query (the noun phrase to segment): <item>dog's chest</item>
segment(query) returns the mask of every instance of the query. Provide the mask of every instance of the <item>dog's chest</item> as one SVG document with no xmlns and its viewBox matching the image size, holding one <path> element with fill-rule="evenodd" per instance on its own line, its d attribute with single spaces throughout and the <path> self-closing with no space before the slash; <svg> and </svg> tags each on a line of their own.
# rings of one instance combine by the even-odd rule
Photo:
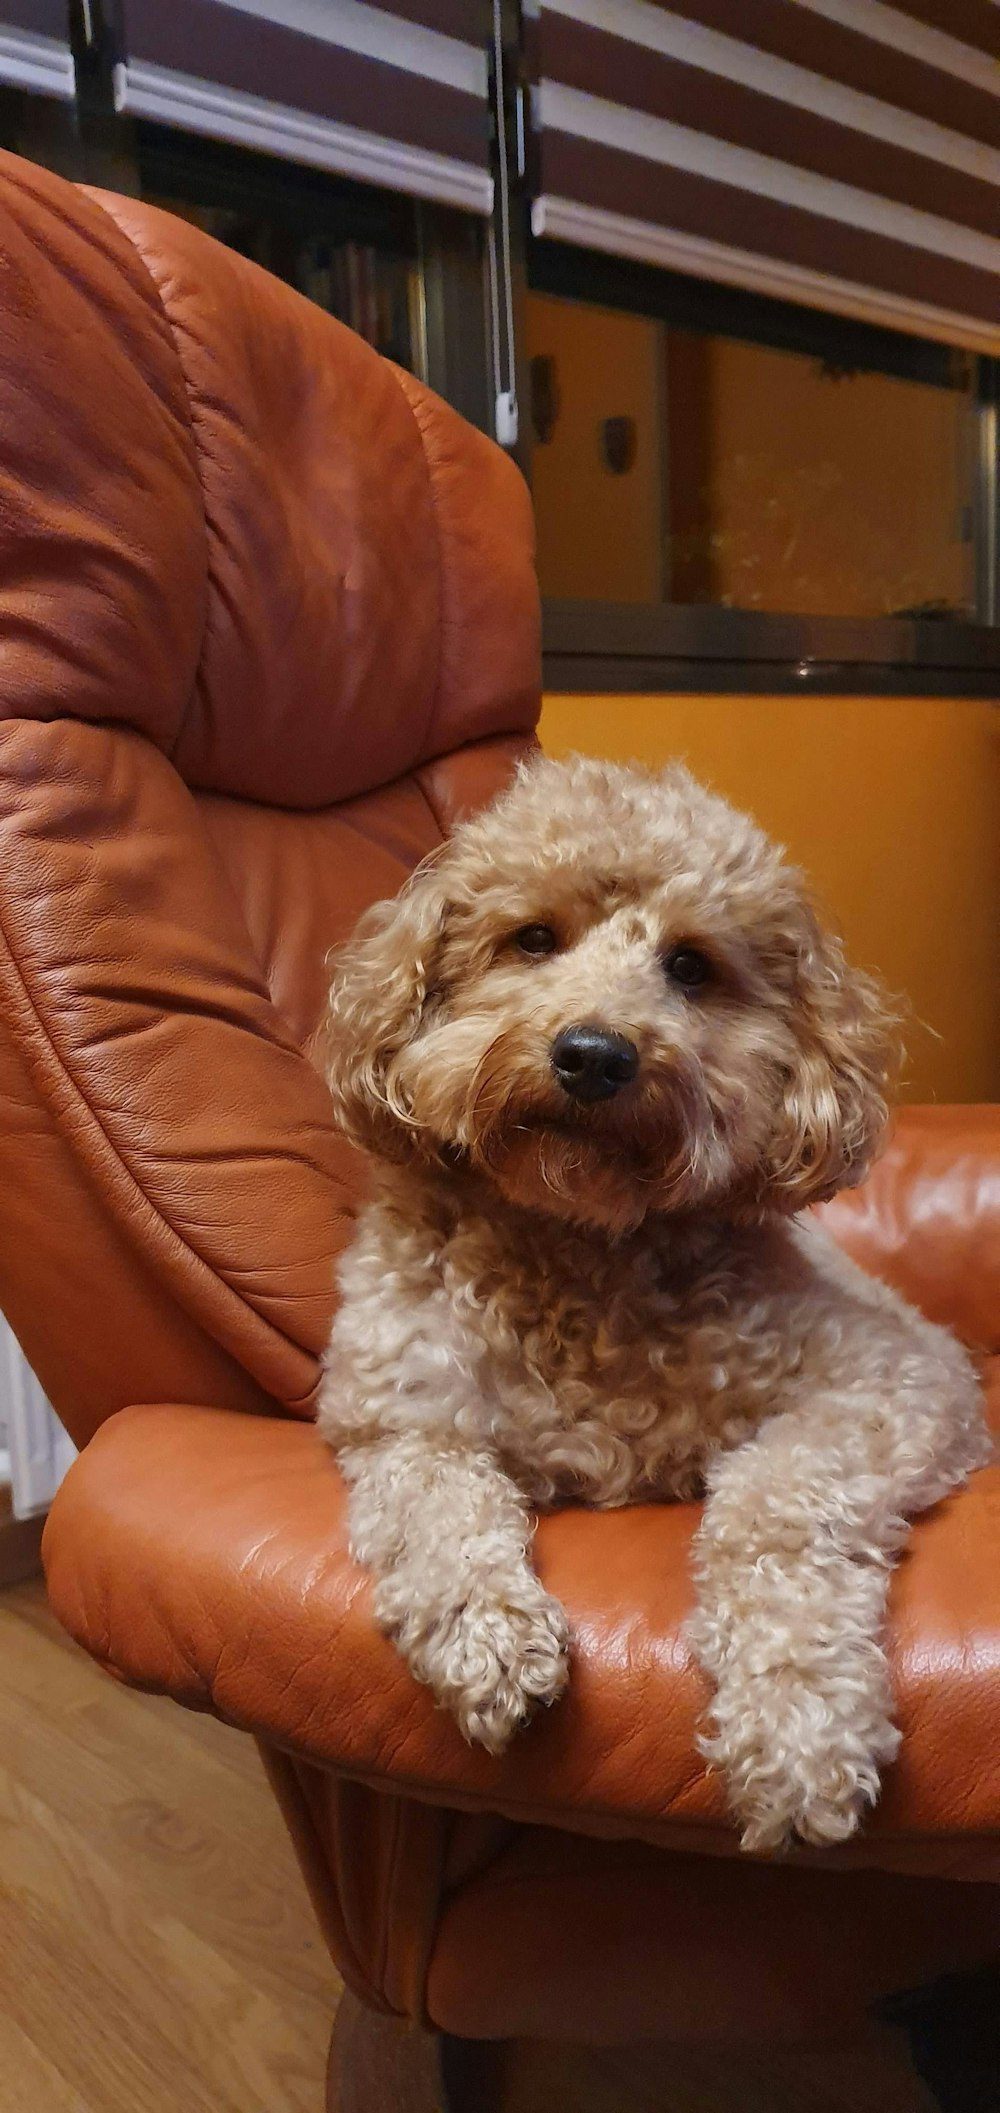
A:
<svg viewBox="0 0 1000 2113">
<path fill-rule="evenodd" d="M 670 1267 L 652 1243 L 597 1251 L 570 1235 L 553 1254 L 540 1244 L 518 1250 L 505 1243 L 486 1261 L 480 1248 L 471 1277 L 459 1243 L 446 1265 L 459 1298 L 472 1304 L 481 1351 L 482 1408 L 490 1440 L 536 1502 L 571 1495 L 596 1504 L 617 1505 L 649 1496 L 684 1497 L 697 1493 L 706 1460 L 721 1447 L 738 1443 L 762 1414 L 768 1355 L 733 1357 L 734 1271 L 718 1263 L 682 1270 Z"/>
</svg>

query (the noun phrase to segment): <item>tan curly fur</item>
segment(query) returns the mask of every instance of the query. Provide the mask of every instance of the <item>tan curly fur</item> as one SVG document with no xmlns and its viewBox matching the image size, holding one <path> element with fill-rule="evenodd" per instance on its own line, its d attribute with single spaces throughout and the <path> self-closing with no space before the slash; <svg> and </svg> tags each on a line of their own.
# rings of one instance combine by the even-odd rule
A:
<svg viewBox="0 0 1000 2113">
<path fill-rule="evenodd" d="M 841 947 L 812 910 L 801 877 L 753 824 L 676 767 L 660 776 L 584 760 L 535 760 L 491 811 L 465 824 L 394 900 L 371 909 L 338 959 L 330 1004 L 328 1073 L 341 1123 L 375 1160 L 376 1190 L 340 1272 L 342 1300 L 327 1356 L 320 1420 L 350 1485 L 352 1549 L 374 1574 L 376 1618 L 469 1738 L 498 1753 L 537 1703 L 555 1701 L 567 1678 L 568 1620 L 531 1568 L 532 1510 L 568 1499 L 599 1506 L 706 1495 L 696 1546 L 697 1609 L 688 1634 L 715 1696 L 703 1751 L 722 1774 L 747 1848 L 842 1841 L 854 1830 L 898 1744 L 881 1630 L 889 1572 L 911 1515 L 934 1502 L 988 1456 L 975 1375 L 959 1343 L 851 1265 L 801 1210 L 864 1176 L 883 1129 L 892 1029 L 874 984 L 846 967 Z M 552 1069 L 555 1036 L 580 1023 L 628 1038 L 638 1072 L 614 1097 L 580 1106 Z M 705 980 L 686 988 L 673 975 L 677 947 L 698 950 Z M 517 933 L 542 924 L 551 951 L 526 954 Z"/>
</svg>

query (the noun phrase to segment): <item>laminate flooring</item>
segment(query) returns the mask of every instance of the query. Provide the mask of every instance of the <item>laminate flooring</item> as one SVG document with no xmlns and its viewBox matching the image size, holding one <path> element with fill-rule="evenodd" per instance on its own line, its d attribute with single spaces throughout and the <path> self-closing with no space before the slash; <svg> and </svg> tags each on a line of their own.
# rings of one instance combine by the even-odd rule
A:
<svg viewBox="0 0 1000 2113">
<path fill-rule="evenodd" d="M 326 2053 L 340 1986 L 315 1923 L 292 1851 L 251 1740 L 216 1721 L 117 1686 L 64 1637 L 47 1610 L 41 1583 L 34 1581 L 0 1593 L 0 2113 L 321 2113 Z"/>
<path fill-rule="evenodd" d="M 251 1741 L 214 1720 L 117 1686 L 63 1636 L 47 1609 L 41 1584 L 34 1580 L 0 1592 L 0 2113 L 323 2113 L 326 2052 L 341 1988 L 319 1935 L 290 1846 Z M 894 2035 L 884 2032 L 856 2044 L 768 2052 L 654 2048 L 591 2051 L 546 2047 L 510 2049 L 502 2113 L 927 2113 L 928 2104 Z M 344 2113 L 402 2113 L 399 2085 L 364 2079 L 368 2064 L 358 2059 Z"/>
</svg>

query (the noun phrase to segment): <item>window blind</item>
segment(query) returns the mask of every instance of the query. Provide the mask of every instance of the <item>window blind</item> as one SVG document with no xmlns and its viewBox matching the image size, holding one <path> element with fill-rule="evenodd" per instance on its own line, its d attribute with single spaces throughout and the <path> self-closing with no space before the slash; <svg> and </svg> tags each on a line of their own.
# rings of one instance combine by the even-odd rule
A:
<svg viewBox="0 0 1000 2113">
<path fill-rule="evenodd" d="M 530 52 L 537 159 L 533 232 L 993 353 L 1000 351 L 1000 5 L 988 0 L 682 0 L 534 0 Z"/>
<path fill-rule="evenodd" d="M 488 169 L 487 76 L 477 0 L 384 0 L 376 7 L 359 0 L 126 0 L 124 11 L 125 56 L 116 70 L 115 100 L 120 110 L 485 214 L 492 209 L 492 183 Z"/>
<path fill-rule="evenodd" d="M 0 0 L 0 83 L 40 93 L 72 98 L 75 91 L 74 70 L 69 41 L 67 0 Z"/>
</svg>

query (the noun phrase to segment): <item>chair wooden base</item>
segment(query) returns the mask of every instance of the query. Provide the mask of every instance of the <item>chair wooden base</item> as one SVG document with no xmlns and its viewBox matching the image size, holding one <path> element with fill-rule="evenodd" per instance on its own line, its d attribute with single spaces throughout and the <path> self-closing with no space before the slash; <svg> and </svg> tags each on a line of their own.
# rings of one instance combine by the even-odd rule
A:
<svg viewBox="0 0 1000 2113">
<path fill-rule="evenodd" d="M 350 1990 L 345 1990 L 340 2000 L 331 2041 L 327 2073 L 326 2113 L 441 2113 L 442 2091 L 439 2045 L 436 2036 L 417 2031 L 404 2022 L 367 2008 Z"/>
<path fill-rule="evenodd" d="M 502 2113 L 504 2051 L 490 2043 L 457 2040 L 420 2031 L 399 2020 L 368 2009 L 349 1991 L 345 1991 L 339 2006 L 331 2043 L 327 2074 L 327 2113 Z"/>
</svg>

